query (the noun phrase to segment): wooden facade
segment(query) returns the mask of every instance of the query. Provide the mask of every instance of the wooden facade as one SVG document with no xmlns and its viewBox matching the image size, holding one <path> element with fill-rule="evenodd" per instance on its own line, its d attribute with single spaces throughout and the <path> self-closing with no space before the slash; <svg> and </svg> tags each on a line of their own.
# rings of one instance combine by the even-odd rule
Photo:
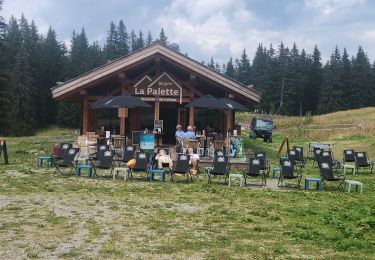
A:
<svg viewBox="0 0 375 260">
<path fill-rule="evenodd" d="M 201 95 L 210 94 L 218 98 L 227 97 L 234 99 L 248 108 L 260 102 L 261 96 L 259 92 L 254 89 L 239 83 L 215 71 L 160 43 L 156 42 L 149 46 L 118 59 L 61 84 L 51 88 L 53 98 L 60 101 L 80 103 L 82 107 L 82 132 L 95 131 L 103 124 L 99 115 L 107 112 L 90 109 L 90 102 L 100 99 L 106 96 L 113 96 L 125 93 L 139 97 L 153 106 L 153 110 L 137 109 L 128 109 L 126 118 L 121 116 L 119 120 L 117 112 L 114 120 L 121 133 L 134 131 L 138 130 L 156 120 L 163 119 L 166 131 L 166 135 L 173 131 L 173 137 L 176 123 L 184 126 L 200 124 L 203 129 L 202 118 L 216 113 L 215 126 L 223 132 L 233 128 L 234 120 L 234 112 L 225 110 L 211 111 L 206 111 L 185 106 L 190 102 Z"/>
</svg>

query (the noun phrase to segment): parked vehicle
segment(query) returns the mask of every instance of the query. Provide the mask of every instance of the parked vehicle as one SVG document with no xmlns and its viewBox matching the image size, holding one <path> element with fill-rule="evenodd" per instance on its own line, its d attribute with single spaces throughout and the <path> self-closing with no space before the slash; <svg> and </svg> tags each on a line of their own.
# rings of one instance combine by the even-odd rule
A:
<svg viewBox="0 0 375 260">
<path fill-rule="evenodd" d="M 272 142 L 272 134 L 273 124 L 272 119 L 263 118 L 259 118 L 253 117 L 250 126 L 250 137 L 253 138 L 262 138 L 265 142 L 267 141 Z"/>
</svg>

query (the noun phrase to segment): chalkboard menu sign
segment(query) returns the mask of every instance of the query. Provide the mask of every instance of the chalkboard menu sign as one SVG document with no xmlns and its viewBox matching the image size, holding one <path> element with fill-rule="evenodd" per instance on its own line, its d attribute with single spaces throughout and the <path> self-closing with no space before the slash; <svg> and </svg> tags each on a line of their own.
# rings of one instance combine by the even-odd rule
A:
<svg viewBox="0 0 375 260">
<path fill-rule="evenodd" d="M 141 134 L 140 137 L 140 149 L 143 151 L 153 151 L 155 147 L 155 138 L 153 134 Z"/>
<path fill-rule="evenodd" d="M 155 129 L 158 133 L 162 133 L 163 131 L 163 120 L 155 120 L 154 123 L 154 131 Z"/>
</svg>

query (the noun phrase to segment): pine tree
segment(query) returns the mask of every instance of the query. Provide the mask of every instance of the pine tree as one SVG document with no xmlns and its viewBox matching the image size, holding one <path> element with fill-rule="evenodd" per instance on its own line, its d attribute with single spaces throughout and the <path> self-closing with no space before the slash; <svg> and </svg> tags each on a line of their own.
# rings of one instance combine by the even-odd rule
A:
<svg viewBox="0 0 375 260">
<path fill-rule="evenodd" d="M 339 51 L 337 45 L 330 59 L 325 66 L 323 72 L 323 80 L 321 89 L 319 94 L 318 113 L 326 113 L 331 112 L 338 111 L 343 108 L 342 101 L 342 78 L 343 68 L 342 59 Z"/>
<path fill-rule="evenodd" d="M 151 44 L 153 40 L 152 34 L 151 33 L 149 29 L 146 41 L 146 46 L 152 45 Z"/>
<path fill-rule="evenodd" d="M 109 29 L 107 38 L 106 43 L 105 49 L 106 57 L 109 60 L 113 60 L 117 58 L 119 56 L 118 55 L 119 36 L 115 25 L 112 20 L 110 24 L 110 29 Z"/>
<path fill-rule="evenodd" d="M 212 56 L 210 62 L 207 63 L 207 66 L 212 69 L 215 69 L 215 63 L 213 59 L 213 58 Z"/>
<path fill-rule="evenodd" d="M 88 49 L 88 62 L 87 60 L 88 65 L 88 69 L 93 69 L 98 67 L 104 64 L 105 61 L 103 53 L 101 48 L 98 42 L 96 41 L 91 44 Z"/>
<path fill-rule="evenodd" d="M 131 40 L 131 47 L 132 51 L 136 51 L 137 49 L 137 37 L 133 29 L 131 32 L 130 38 Z"/>
<path fill-rule="evenodd" d="M 352 91 L 352 65 L 350 59 L 349 61 L 349 56 L 345 48 L 342 57 L 342 64 L 343 68 L 342 79 L 342 95 L 341 99 L 343 102 L 343 109 L 348 109 L 352 107 L 352 93 L 353 95 Z"/>
<path fill-rule="evenodd" d="M 216 62 L 215 66 L 215 70 L 220 73 L 221 73 L 221 68 L 218 62 Z"/>
<path fill-rule="evenodd" d="M 86 72 L 90 69 L 88 62 L 88 52 L 89 46 L 84 27 L 82 29 L 81 33 L 77 34 L 73 32 L 71 48 L 70 55 L 70 77 L 75 77 Z"/>
<path fill-rule="evenodd" d="M 363 47 L 359 47 L 357 54 L 353 61 L 352 79 L 353 83 L 353 93 L 352 97 L 353 101 L 352 107 L 357 108 L 368 106 L 372 106 L 375 105 L 374 97 L 375 93 L 372 80 L 373 79 L 371 67 L 370 63 L 367 56 L 362 48 Z"/>
<path fill-rule="evenodd" d="M 143 33 L 140 29 L 139 34 L 139 35 L 137 39 L 137 43 L 136 46 L 137 44 L 137 49 L 139 49 L 144 48 L 145 44 L 143 36 Z"/>
<path fill-rule="evenodd" d="M 77 34 L 73 31 L 72 38 L 72 42 L 70 54 L 68 75 L 70 79 L 71 78 L 78 76 L 86 72 L 91 69 L 89 62 L 89 46 L 88 42 L 84 28 L 83 27 L 81 33 Z M 79 127 L 81 120 L 81 107 L 75 104 L 63 103 L 59 103 L 58 108 L 57 123 L 61 125 L 75 127 Z"/>
<path fill-rule="evenodd" d="M 238 64 L 238 69 L 237 80 L 246 85 L 249 85 L 251 82 L 251 70 L 250 61 L 246 53 L 246 50 L 244 49 L 240 60 Z"/>
<path fill-rule="evenodd" d="M 15 62 L 15 58 L 19 50 L 21 42 L 22 42 L 22 37 L 18 22 L 17 23 L 17 19 L 12 16 L 9 21 L 6 32 L 4 41 L 6 46 L 7 51 L 6 54 L 6 58 L 8 65 L 8 71 L 10 74 L 10 68 L 14 67 Z"/>
<path fill-rule="evenodd" d="M 233 63 L 232 57 L 231 57 L 228 62 L 226 66 L 226 68 L 225 75 L 233 79 L 234 79 L 235 75 L 235 71 Z"/>
<path fill-rule="evenodd" d="M 65 47 L 62 43 L 57 41 L 57 37 L 55 32 L 50 26 L 46 36 L 41 42 L 41 62 L 42 66 L 40 69 L 40 79 L 39 84 L 40 91 L 44 92 L 43 97 L 46 100 L 40 100 L 41 104 L 38 111 L 38 115 L 44 112 L 47 116 L 47 123 L 51 124 L 56 122 L 56 109 L 57 111 L 56 101 L 53 100 L 51 96 L 50 88 L 56 84 L 56 82 L 63 81 L 66 77 L 66 65 L 65 56 L 66 52 Z M 41 99 L 41 96 L 38 98 Z"/>
<path fill-rule="evenodd" d="M 17 136 L 30 135 L 35 131 L 36 123 L 35 98 L 35 91 L 33 87 L 34 82 L 32 82 L 31 67 L 29 61 L 29 56 L 25 42 L 24 40 L 21 44 L 19 52 L 16 57 L 16 61 L 12 71 L 10 84 L 11 88 L 11 95 L 10 99 L 12 104 L 11 109 L 11 128 L 12 134 Z"/>
<path fill-rule="evenodd" d="M 10 103 L 8 97 L 9 97 L 8 92 L 7 83 L 8 85 L 8 76 L 6 68 L 7 64 L 6 56 L 7 50 L 5 40 L 6 29 L 6 25 L 2 16 L 0 14 L 0 135 L 4 135 L 8 125 L 7 118 L 8 120 L 8 109 Z M 2 5 L 3 1 L 0 0 L 0 12 L 2 9 Z"/>
<path fill-rule="evenodd" d="M 159 39 L 162 44 L 167 45 L 168 43 L 168 38 L 165 33 L 163 28 L 162 28 L 160 33 L 159 35 Z"/>
<path fill-rule="evenodd" d="M 315 113 L 317 109 L 317 106 L 319 98 L 319 94 L 321 87 L 323 79 L 323 74 L 321 60 L 321 55 L 319 50 L 317 46 L 315 46 L 314 49 L 311 62 L 308 78 L 308 83 L 307 83 L 305 92 L 307 97 L 309 97 L 306 101 L 305 103 L 306 111 L 311 111 L 309 112 Z"/>
<path fill-rule="evenodd" d="M 119 58 L 121 56 L 127 55 L 129 52 L 129 36 L 127 32 L 126 28 L 123 21 L 121 19 L 118 26 L 118 46 L 117 46 Z"/>
</svg>

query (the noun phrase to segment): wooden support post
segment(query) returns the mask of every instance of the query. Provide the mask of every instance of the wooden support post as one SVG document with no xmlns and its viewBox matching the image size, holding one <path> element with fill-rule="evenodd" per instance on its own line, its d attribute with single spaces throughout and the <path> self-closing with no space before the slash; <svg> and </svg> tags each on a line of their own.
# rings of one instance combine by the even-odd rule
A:
<svg viewBox="0 0 375 260">
<path fill-rule="evenodd" d="M 233 115 L 232 111 L 228 110 L 227 109 L 225 113 L 226 115 L 226 127 L 225 131 L 228 132 L 229 130 L 233 131 L 232 126 L 233 128 Z"/>
<path fill-rule="evenodd" d="M 86 134 L 89 130 L 89 109 L 88 100 L 88 96 L 85 94 L 83 97 L 83 102 L 82 119 L 82 134 Z"/>
<path fill-rule="evenodd" d="M 154 115 L 154 120 L 159 120 L 160 114 L 160 102 L 159 100 L 155 100 Z"/>
<path fill-rule="evenodd" d="M 194 107 L 189 107 L 189 124 L 190 126 L 194 126 L 195 123 L 193 122 L 195 121 L 194 116 Z"/>
<path fill-rule="evenodd" d="M 121 136 L 125 136 L 125 117 L 120 117 L 120 134 Z"/>
</svg>

